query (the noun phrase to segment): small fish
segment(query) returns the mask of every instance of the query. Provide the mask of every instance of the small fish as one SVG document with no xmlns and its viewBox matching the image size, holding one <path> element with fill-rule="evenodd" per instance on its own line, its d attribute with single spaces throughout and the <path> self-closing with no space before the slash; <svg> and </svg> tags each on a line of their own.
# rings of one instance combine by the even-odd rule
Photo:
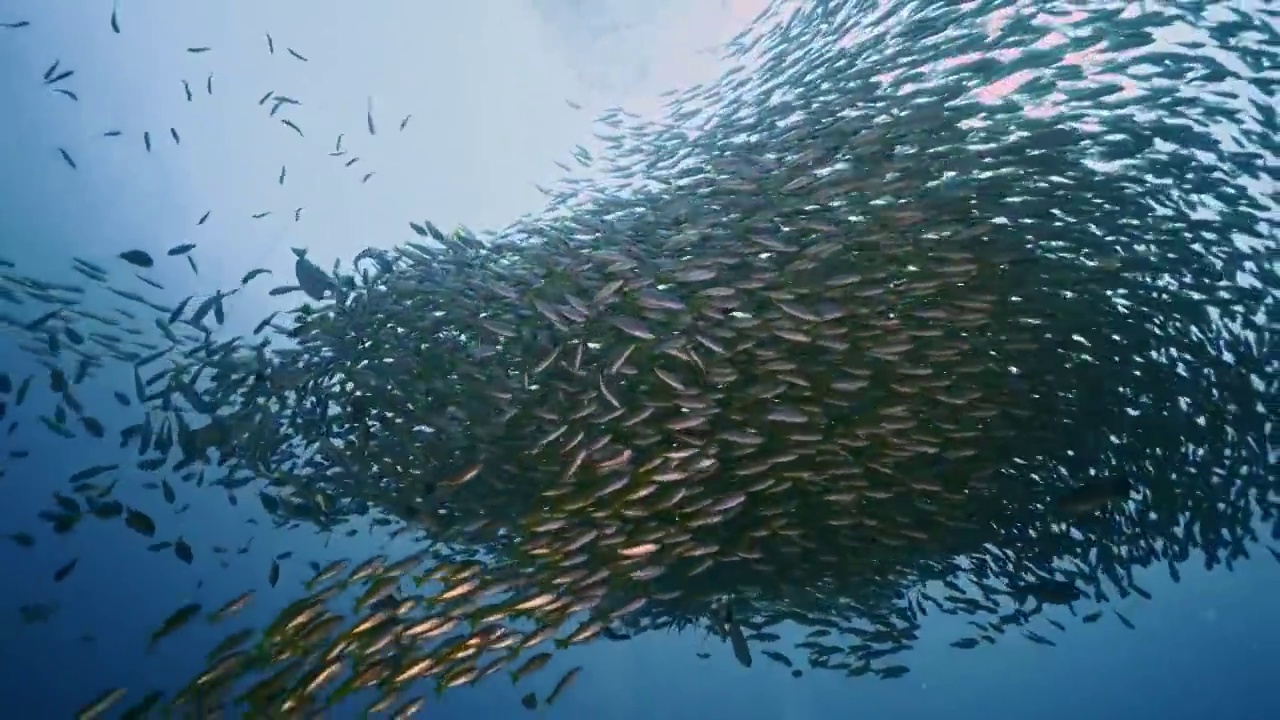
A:
<svg viewBox="0 0 1280 720">
<path fill-rule="evenodd" d="M 202 607 L 200 603 L 192 602 L 180 607 L 167 617 L 160 627 L 151 634 L 149 648 L 153 648 L 162 639 L 170 635 L 187 624 L 199 614 Z"/>
<path fill-rule="evenodd" d="M 294 216 L 295 214 L 295 222 L 299 222 L 302 214 L 303 208 L 300 207 L 295 210 Z"/>
<path fill-rule="evenodd" d="M 1131 489 L 1130 483 L 1122 478 L 1091 482 L 1074 489 L 1057 500 L 1057 508 L 1066 515 L 1074 516 L 1095 512 L 1114 501 L 1123 500 L 1129 496 Z"/>
<path fill-rule="evenodd" d="M 372 116 L 372 98 L 369 96 L 367 103 L 367 127 L 368 131 L 371 136 L 376 135 L 376 132 L 374 120 Z"/>
<path fill-rule="evenodd" d="M 60 64 L 60 60 L 55 60 L 51 66 L 47 69 L 43 75 L 43 79 L 47 81 L 51 78 L 56 71 Z"/>
<path fill-rule="evenodd" d="M 152 711 L 164 696 L 164 691 L 158 690 L 152 690 L 137 702 L 130 706 L 124 709 L 120 716 L 120 720 L 143 720 L 152 717 Z"/>
<path fill-rule="evenodd" d="M 207 211 L 198 219 L 197 225 L 202 225 L 210 218 L 211 211 Z"/>
<path fill-rule="evenodd" d="M 401 122 L 399 126 L 399 130 L 402 131 L 404 130 L 412 117 L 412 114 L 406 116 Z"/>
<path fill-rule="evenodd" d="M 274 54 L 274 43 L 271 35 L 268 32 L 265 37 L 266 37 L 267 44 L 268 50 L 270 54 Z"/>
<path fill-rule="evenodd" d="M 515 670 L 509 673 L 513 684 L 518 683 L 522 678 L 543 668 L 552 658 L 552 654 L 548 652 L 541 652 L 531 657 Z"/>
<path fill-rule="evenodd" d="M 562 693 L 573 681 L 583 669 L 583 666 L 575 666 L 565 673 L 556 684 L 551 692 L 544 701 L 547 706 L 553 705 Z"/>
<path fill-rule="evenodd" d="M 245 285 L 257 277 L 264 274 L 271 274 L 270 270 L 263 268 L 257 268 L 250 271 L 243 276 L 241 280 L 241 286 Z"/>
<path fill-rule="evenodd" d="M 78 564 L 78 558 L 74 558 L 57 569 L 54 574 L 53 577 L 54 582 L 61 582 L 68 577 Z"/>
<path fill-rule="evenodd" d="M 278 180 L 278 184 L 282 185 L 285 183 L 286 175 L 286 167 L 282 165 Z"/>
<path fill-rule="evenodd" d="M 188 565 L 192 564 L 194 557 L 193 551 L 189 544 L 184 539 L 180 538 L 173 545 L 175 556 L 180 560 Z"/>
<path fill-rule="evenodd" d="M 281 122 L 295 131 L 301 137 L 305 137 L 302 130 L 294 123 L 288 119 L 282 119 Z"/>
<path fill-rule="evenodd" d="M 203 46 L 199 47 L 188 47 L 187 50 L 188 53 L 196 54 L 203 53 L 210 51 L 212 47 Z"/>
<path fill-rule="evenodd" d="M 266 217 L 272 214 L 271 211 L 264 211 L 262 212 L 255 213 L 251 216 L 253 220 L 254 219 L 261 219 Z"/>
<path fill-rule="evenodd" d="M 110 130 L 103 133 L 103 137 L 117 137 L 122 135 L 122 131 L 116 130 Z"/>
<path fill-rule="evenodd" d="M 273 560 L 269 570 L 268 581 L 271 587 L 275 587 L 279 581 L 280 575 L 280 565 L 277 560 Z"/>
<path fill-rule="evenodd" d="M 286 48 L 287 52 L 293 56 L 301 61 L 306 62 L 309 60 L 291 48 Z"/>
<path fill-rule="evenodd" d="M 145 268 L 153 267 L 154 261 L 150 254 L 142 250 L 135 249 L 120 253 L 118 257 L 135 266 Z"/>
<path fill-rule="evenodd" d="M 110 26 L 113 32 L 117 34 L 121 34 L 121 30 L 118 19 L 118 7 L 113 7 L 110 19 Z"/>
<path fill-rule="evenodd" d="M 58 150 L 64 160 L 73 170 L 77 169 L 77 165 L 74 160 L 66 150 L 62 148 L 58 148 Z"/>
<path fill-rule="evenodd" d="M 145 537 L 154 537 L 156 530 L 155 522 L 147 514 L 132 508 L 126 509 L 125 521 L 126 527 Z"/>
<path fill-rule="evenodd" d="M 144 131 L 143 135 L 145 150 L 150 153 L 152 145 L 149 131 Z"/>
<path fill-rule="evenodd" d="M 263 96 L 262 96 L 258 102 L 258 105 L 264 105 L 274 94 L 274 90 L 268 92 Z"/>
<path fill-rule="evenodd" d="M 69 90 L 61 88 L 54 88 L 53 92 L 64 95 L 74 101 L 78 101 L 78 96 L 73 92 Z"/>
<path fill-rule="evenodd" d="M 78 710 L 76 716 L 76 720 L 94 720 L 104 715 L 128 693 L 126 688 L 116 688 L 105 692 L 92 702 Z"/>
<path fill-rule="evenodd" d="M 581 110 L 582 106 L 576 102 L 566 99 L 565 101 L 567 105 L 571 108 L 575 110 Z"/>
<path fill-rule="evenodd" d="M 182 80 L 182 83 L 187 101 L 190 102 L 193 100 L 193 94 L 189 84 L 187 80 Z"/>
<path fill-rule="evenodd" d="M 175 143 L 176 144 L 180 144 L 181 141 L 178 133 L 175 128 L 170 128 L 170 133 Z"/>
<path fill-rule="evenodd" d="M 335 144 L 335 152 L 342 152 L 342 142 L 345 134 L 338 134 Z"/>
<path fill-rule="evenodd" d="M 0 23 L 0 28 L 14 29 L 26 27 L 30 25 L 30 22 L 24 20 L 22 21 Z"/>
<path fill-rule="evenodd" d="M 364 175 L 361 181 L 362 183 L 366 183 L 374 176 L 375 172 L 369 172 Z"/>
<path fill-rule="evenodd" d="M 206 81 L 206 90 L 208 95 L 213 95 L 213 74 L 209 74 Z"/>
<path fill-rule="evenodd" d="M 73 70 L 68 70 L 53 76 L 54 77 L 49 78 L 44 81 L 46 85 L 50 85 L 55 84 L 72 76 L 76 72 Z"/>
<path fill-rule="evenodd" d="M 225 619 L 238 612 L 248 605 L 255 593 L 251 590 L 245 592 L 229 601 L 212 613 L 209 618 L 209 622 L 215 623 Z"/>
<path fill-rule="evenodd" d="M 182 243 L 184 244 L 177 245 L 167 250 L 167 256 L 177 256 L 184 255 L 197 247 L 195 243 Z M 198 224 L 203 224 L 204 220 L 209 216 L 207 212 Z"/>
</svg>

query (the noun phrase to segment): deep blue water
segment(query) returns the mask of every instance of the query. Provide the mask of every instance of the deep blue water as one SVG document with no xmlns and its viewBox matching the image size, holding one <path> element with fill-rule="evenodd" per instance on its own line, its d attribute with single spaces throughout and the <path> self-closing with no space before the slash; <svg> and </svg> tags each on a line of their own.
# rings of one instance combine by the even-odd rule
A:
<svg viewBox="0 0 1280 720">
<path fill-rule="evenodd" d="M 34 26 L 0 34 L 0 255 L 31 275 L 73 283 L 70 256 L 102 261 L 131 246 L 156 252 L 183 241 L 200 242 L 200 275 L 173 261 L 153 275 L 168 284 L 168 300 L 234 282 L 250 267 L 263 264 L 287 275 L 290 245 L 313 247 L 324 258 L 350 254 L 380 238 L 401 239 L 405 219 L 432 215 L 479 225 L 505 222 L 535 202 L 528 185 L 555 174 L 544 159 L 568 153 L 583 126 L 561 118 L 562 98 L 513 100 L 507 112 L 525 121 L 481 119 L 503 107 L 492 99 L 523 83 L 497 73 L 498 61 L 463 58 L 468 27 L 477 17 L 438 18 L 436 27 L 382 40 L 403 50 L 414 39 L 447 46 L 437 57 L 369 62 L 368 69 L 326 66 L 324 47 L 338 38 L 374 53 L 379 27 L 350 27 L 336 7 L 316 10 L 291 34 L 287 12 L 252 17 L 198 10 L 169 13 L 145 6 L 123 8 L 126 32 L 116 36 L 107 26 L 110 8 L 20 2 L 0 7 L 0 21 L 30 17 Z M 751 669 L 738 666 L 728 645 L 694 632 L 644 635 L 626 643 L 601 642 L 560 654 L 534 681 L 544 693 L 564 669 L 581 664 L 587 669 L 547 718 L 1040 718 L 1262 719 L 1275 717 L 1280 624 L 1274 620 L 1280 567 L 1260 545 L 1248 561 L 1206 572 L 1195 555 L 1183 565 L 1180 584 L 1158 565 L 1136 576 L 1154 598 L 1113 601 L 1136 627 L 1128 630 L 1109 612 L 1096 624 L 1082 625 L 1061 607 L 1047 614 L 1071 626 L 1050 649 L 1010 635 L 994 646 L 959 652 L 947 644 L 966 634 L 963 617 L 926 617 L 908 676 L 890 681 L 811 671 L 800 678 L 759 658 Z M 218 488 L 179 486 L 171 509 L 141 471 L 120 471 L 117 496 L 157 518 L 156 538 L 144 541 L 117 522 L 85 521 L 70 533 L 55 536 L 36 515 L 75 470 L 126 460 L 112 441 L 122 422 L 135 419 L 118 411 L 109 389 L 129 386 L 129 376 L 102 374 L 78 390 L 81 402 L 108 425 L 108 442 L 61 439 L 44 430 L 35 415 L 52 407 L 46 373 L 8 332 L 0 334 L 0 368 L 15 381 L 35 376 L 27 404 L 7 410 L 18 429 L 0 439 L 0 535 L 31 532 L 36 547 L 0 542 L 0 691 L 7 717 L 66 717 L 104 689 L 129 687 L 128 704 L 153 687 L 175 689 L 203 668 L 205 653 L 229 627 L 194 626 L 147 653 L 146 637 L 171 610 L 194 599 L 211 608 L 253 586 L 260 594 L 233 627 L 265 623 L 303 591 L 307 561 L 366 556 L 383 542 L 379 532 L 327 539 L 307 530 L 276 532 L 248 493 L 234 507 Z M 425 716 L 440 718 L 499 718 L 527 716 L 505 675 L 434 700 Z M 308 146 L 262 117 L 253 101 L 270 89 L 298 95 L 319 108 L 307 118 Z M 411 149 L 359 135 L 370 91 L 398 117 L 413 112 L 420 134 Z M 336 170 L 319 149 L 345 130 L 386 182 L 377 186 Z M 262 57 L 260 29 L 270 21 L 277 41 L 310 49 L 313 68 Z M 50 94 L 39 76 L 56 59 L 77 74 L 65 84 L 80 100 Z M 146 543 L 182 537 L 195 549 L 195 563 L 186 566 L 168 552 L 148 553 Z M 24 623 L 18 608 L 35 602 L 57 606 L 46 622 Z M 275 588 L 266 585 L 271 559 L 292 550 Z M 65 581 L 53 582 L 53 570 L 76 557 L 79 563 Z M 210 59 L 182 53 L 181 47 L 215 45 Z M 256 303 L 231 323 L 253 323 L 264 307 Z M 29 319 L 33 307 L 0 306 L 0 312 Z M 489 70 L 441 67 L 450 52 L 459 66 L 489 63 Z M 88 306 L 119 307 L 122 300 L 98 294 Z M 273 209 L 267 223 L 246 221 L 249 212 Z M 524 138 L 511 136 L 520 122 L 540 124 Z M 58 156 L 65 147 L 80 167 L 74 172 Z M 395 65 L 412 79 L 377 76 Z M 192 103 L 183 99 L 182 78 L 196 89 Z M 284 187 L 275 181 L 281 164 L 291 169 Z M 203 86 L 211 69 L 217 86 L 210 97 Z M 144 130 L 156 145 L 149 155 L 141 146 Z M 307 223 L 290 222 L 302 205 Z"/>
</svg>

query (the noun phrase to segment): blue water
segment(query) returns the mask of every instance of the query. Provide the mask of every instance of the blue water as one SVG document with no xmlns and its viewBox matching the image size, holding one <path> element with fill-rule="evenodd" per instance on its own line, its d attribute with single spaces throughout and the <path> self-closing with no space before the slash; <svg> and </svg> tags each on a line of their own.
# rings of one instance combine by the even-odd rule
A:
<svg viewBox="0 0 1280 720">
<path fill-rule="evenodd" d="M 157 252 L 183 241 L 199 242 L 200 275 L 172 261 L 153 275 L 167 284 L 169 300 L 231 284 L 255 264 L 273 267 L 287 279 L 290 246 L 308 246 L 321 258 L 350 255 L 368 244 L 403 239 L 405 220 L 429 216 L 441 223 L 501 224 L 536 206 L 532 184 L 556 175 L 548 159 L 564 156 L 587 127 L 562 101 L 574 81 L 563 61 L 537 61 L 534 41 L 503 25 L 530 19 L 498 8 L 437 14 L 402 7 L 353 18 L 353 6 L 325 3 L 257 10 L 171 9 L 125 3 L 120 36 L 108 29 L 109 3 L 5 2 L 0 21 L 27 17 L 34 26 L 0 35 L 0 254 L 34 276 L 71 282 L 70 255 L 99 261 L 132 246 Z M 759 657 L 751 669 L 740 667 L 728 645 L 694 632 L 649 635 L 562 652 L 533 682 L 544 693 L 567 667 L 585 665 L 583 676 L 544 717 L 569 718 L 1038 718 L 1262 719 L 1276 717 L 1275 683 L 1280 674 L 1280 622 L 1275 622 L 1280 566 L 1259 546 L 1249 561 L 1207 572 L 1196 555 L 1183 565 L 1180 584 L 1158 565 L 1136 575 L 1154 599 L 1129 598 L 1114 605 L 1137 626 L 1128 630 L 1109 612 L 1096 624 L 1082 625 L 1060 607 L 1048 615 L 1071 625 L 1051 649 L 1009 634 L 999 644 L 961 652 L 947 645 L 966 634 L 965 617 L 925 617 L 909 675 L 892 681 L 812 671 L 799 678 Z M 34 549 L 0 539 L 0 691 L 7 718 L 61 718 L 112 686 L 131 689 L 121 708 L 153 688 L 176 689 L 204 667 L 204 654 L 227 630 L 265 623 L 303 591 L 307 562 L 366 555 L 383 543 L 378 533 L 326 538 L 311 530 L 275 531 L 249 492 L 233 507 L 222 490 L 180 485 L 171 509 L 141 471 L 121 471 L 117 496 L 157 518 L 156 538 L 146 541 L 116 522 L 87 521 L 61 537 L 36 518 L 72 473 L 92 464 L 126 463 L 131 453 L 113 449 L 121 420 L 108 389 L 128 386 L 128 376 L 101 375 L 79 390 L 79 399 L 108 425 L 108 442 L 65 440 L 46 432 L 34 415 L 52 408 L 46 373 L 10 334 L 0 333 L 0 368 L 16 381 L 35 375 L 30 399 L 6 417 L 20 426 L 0 442 L 0 534 L 31 532 Z M 505 675 L 434 700 L 425 716 L 437 718 L 500 718 L 528 716 Z M 146 637 L 174 608 L 195 599 L 213 608 L 252 586 L 259 597 L 231 626 L 196 625 L 147 652 Z M 308 133 L 304 140 L 262 115 L 254 101 L 270 89 L 302 98 L 310 113 L 294 113 Z M 321 153 L 341 131 L 377 176 L 364 185 Z M 64 85 L 79 94 L 79 102 L 50 93 L 39 77 L 55 59 L 77 74 Z M 148 553 L 145 544 L 182 537 L 196 550 L 189 567 L 166 551 Z M 377 139 L 362 133 L 366 100 L 371 93 L 386 113 Z M 57 604 L 46 622 L 24 623 L 18 608 L 31 603 Z M 278 586 L 266 586 L 271 558 L 288 551 Z M 265 311 L 257 303 L 230 322 L 251 325 Z M 54 583 L 53 570 L 76 557 L 79 564 L 63 582 Z M 280 56 L 286 44 L 313 58 L 305 65 Z M 270 29 L 278 52 L 267 58 L 261 33 Z M 184 54 L 182 47 L 213 45 L 208 57 Z M 63 146 L 80 167 L 72 172 L 57 154 Z M 415 114 L 405 133 L 395 132 L 400 116 Z M 92 298 L 104 308 L 122 306 L 119 298 Z M 148 155 L 141 145 L 144 130 L 156 145 Z M 249 213 L 273 210 L 264 222 L 250 221 Z M 24 309 L 0 305 L 0 312 L 26 317 Z M 276 181 L 281 164 L 290 168 L 285 186 Z M 208 73 L 214 74 L 214 95 L 204 91 Z M 187 103 L 181 80 L 196 92 Z"/>
</svg>

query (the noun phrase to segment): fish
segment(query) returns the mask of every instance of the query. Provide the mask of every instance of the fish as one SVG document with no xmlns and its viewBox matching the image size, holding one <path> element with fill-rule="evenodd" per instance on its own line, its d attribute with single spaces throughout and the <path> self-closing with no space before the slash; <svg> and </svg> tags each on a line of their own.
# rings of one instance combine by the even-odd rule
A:
<svg viewBox="0 0 1280 720">
<path fill-rule="evenodd" d="M 154 266 L 154 261 L 150 254 L 142 250 L 135 249 L 120 253 L 119 257 L 132 265 L 143 268 L 149 268 Z"/>
<path fill-rule="evenodd" d="M 1057 500 L 1057 507 L 1063 513 L 1069 515 L 1078 515 L 1090 513 L 1114 501 L 1127 498 L 1131 490 L 1131 486 L 1125 479 L 1120 479 L 1091 482 L 1072 489 Z"/>
<path fill-rule="evenodd" d="M 181 538 L 174 542 L 173 547 L 175 556 L 184 563 L 189 565 L 193 563 L 194 559 L 194 555 L 193 550 L 187 542 Z"/>
<path fill-rule="evenodd" d="M 367 101 L 367 110 L 366 114 L 367 128 L 368 132 L 371 136 L 376 135 L 376 130 L 372 113 L 372 97 L 369 97 Z"/>
<path fill-rule="evenodd" d="M 193 101 L 193 93 L 188 82 L 184 79 L 182 83 L 186 99 L 189 103 Z"/>
<path fill-rule="evenodd" d="M 752 667 L 757 653 L 795 673 L 818 671 L 891 679 L 907 676 L 929 614 L 964 616 L 967 638 L 945 638 L 959 651 L 1021 638 L 1049 649 L 1062 633 L 1102 619 L 1116 598 L 1152 595 L 1133 581 L 1134 569 L 1244 563 L 1263 499 L 1280 491 L 1268 470 L 1265 408 L 1275 406 L 1272 311 L 1280 279 L 1264 253 L 1275 253 L 1261 191 L 1241 179 L 1265 176 L 1265 143 L 1239 132 L 1246 151 L 1220 149 L 1204 118 L 1249 127 L 1275 121 L 1229 108 L 1195 68 L 1164 64 L 1139 101 L 1080 86 L 1082 71 L 1051 47 L 1011 60 L 1038 78 L 1015 102 L 957 102 L 991 81 L 992 62 L 945 63 L 956 47 L 989 47 L 986 6 L 945 3 L 926 17 L 894 17 L 893 33 L 930 42 L 883 42 L 887 29 L 849 3 L 817 3 L 765 14 L 725 51 L 751 68 L 667 96 L 660 123 L 606 109 L 592 146 L 563 159 L 600 177 L 563 177 L 543 188 L 549 206 L 498 229 L 443 228 L 416 218 L 391 247 L 322 266 L 301 246 L 287 286 L 213 288 L 188 307 L 150 301 L 85 264 L 71 266 L 125 313 L 94 321 L 29 269 L 4 286 L 37 308 L 14 328 L 35 357 L 59 367 L 29 400 L 51 433 L 82 431 L 66 401 L 41 409 L 47 391 L 77 403 L 67 327 L 106 346 L 102 362 L 124 370 L 121 447 L 138 454 L 124 469 L 154 490 L 171 477 L 185 497 L 225 499 L 249 519 L 336 537 L 387 538 L 370 557 L 334 557 L 339 543 L 311 545 L 312 580 L 281 585 L 278 547 L 265 578 L 285 605 L 266 625 L 228 643 L 173 699 L 176 715 L 195 710 L 210 679 L 244 681 L 249 715 L 317 708 L 366 688 L 382 711 L 412 703 L 416 680 L 430 677 L 441 695 L 497 672 L 529 684 L 569 647 L 602 639 L 623 644 L 650 633 L 706 630 L 731 647 L 702 657 Z M 1150 60 L 1153 16 L 1081 18 L 1079 26 L 1138 45 L 1111 62 L 1119 75 Z M 172 520 L 110 498 L 87 486 L 63 496 L 149 539 Z M 58 499 L 40 522 L 71 533 L 76 515 Z M 1054 91 L 1057 113 L 1032 118 L 1023 109 Z M 258 313 L 252 334 L 226 321 L 233 309 Z M 1232 211 L 1232 220 L 1197 217 L 1204 201 Z M 1232 21 L 1265 29 L 1264 19 L 1246 12 Z M 1140 157 L 1102 169 L 1098 157 Z M 1203 247 L 1160 240 L 1188 235 Z M 1210 86 L 1187 97 L 1186 82 Z"/>
<path fill-rule="evenodd" d="M 69 78 L 75 74 L 75 70 L 67 70 L 44 79 L 44 84 L 49 85 L 55 84 Z"/>
<path fill-rule="evenodd" d="M 213 48 L 205 46 L 201 46 L 197 47 L 188 47 L 187 50 L 188 53 L 199 54 L 208 52 Z"/>
<path fill-rule="evenodd" d="M 116 0 L 113 4 L 112 12 L 110 18 L 110 27 L 113 32 L 117 34 L 121 34 L 121 28 L 118 17 L 118 0 Z"/>
<path fill-rule="evenodd" d="M 399 130 L 404 131 L 412 117 L 412 114 L 410 114 L 405 116 L 402 120 L 399 125 Z"/>
<path fill-rule="evenodd" d="M 58 148 L 59 153 L 66 164 L 74 170 L 78 167 L 76 163 L 69 153 L 63 148 Z"/>
<path fill-rule="evenodd" d="M 303 56 L 291 48 L 286 48 L 286 51 L 291 55 L 300 61 L 307 62 L 309 59 Z"/>
<path fill-rule="evenodd" d="M 95 700 L 78 710 L 76 716 L 77 720 L 92 720 L 102 717 L 113 707 L 127 695 L 127 688 L 115 688 L 102 693 Z"/>
<path fill-rule="evenodd" d="M 74 101 L 78 101 L 79 99 L 77 95 L 73 92 L 69 90 L 62 88 L 54 88 L 53 92 L 60 94 Z"/>
<path fill-rule="evenodd" d="M 271 35 L 268 32 L 265 37 L 269 54 L 274 54 L 274 42 Z"/>
<path fill-rule="evenodd" d="M 78 563 L 78 558 L 74 558 L 58 568 L 53 575 L 54 582 L 61 582 L 67 578 L 76 567 Z"/>
<path fill-rule="evenodd" d="M 200 603 L 192 602 L 183 605 L 173 611 L 151 635 L 148 648 L 153 650 L 157 643 L 188 624 L 199 615 L 202 607 Z"/>
</svg>

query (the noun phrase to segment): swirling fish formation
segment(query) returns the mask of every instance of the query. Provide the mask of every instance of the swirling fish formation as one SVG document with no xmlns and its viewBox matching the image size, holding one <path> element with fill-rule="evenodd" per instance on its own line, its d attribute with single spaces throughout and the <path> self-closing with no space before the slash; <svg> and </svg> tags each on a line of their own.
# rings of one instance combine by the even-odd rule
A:
<svg viewBox="0 0 1280 720">
<path fill-rule="evenodd" d="M 83 290 L 9 272 L 2 293 L 54 308 L 10 323 L 49 367 L 54 411 L 39 419 L 65 437 L 106 434 L 73 390 L 109 362 L 131 364 L 135 386 L 115 393 L 124 408 L 147 408 L 119 439 L 138 451 L 138 468 L 197 486 L 254 492 L 281 524 L 337 528 L 364 519 L 421 543 L 412 555 L 315 564 L 310 590 L 266 629 L 235 632 L 209 654 L 208 669 L 170 699 L 156 689 L 132 708 L 221 703 L 298 716 L 369 691 L 370 709 L 407 717 L 422 707 L 424 678 L 440 692 L 505 670 L 519 682 L 570 646 L 694 624 L 727 640 L 743 665 L 756 653 L 787 666 L 901 677 L 925 614 L 969 615 L 974 634 L 951 643 L 964 650 L 1014 632 L 1043 645 L 1066 626 L 1045 607 L 1087 605 L 1082 622 L 1098 622 L 1109 599 L 1147 594 L 1132 571 L 1160 562 L 1174 578 L 1191 557 L 1229 566 L 1247 556 L 1257 520 L 1276 530 L 1277 484 L 1273 421 L 1280 357 L 1275 351 L 1277 126 L 1274 78 L 1263 77 L 1280 55 L 1274 17 L 1235 11 L 1229 21 L 1098 8 L 1068 23 L 995 3 L 943 4 L 927 14 L 853 1 L 773 7 L 729 47 L 740 63 L 715 84 L 674 93 L 660 122 L 606 112 L 605 152 L 576 154 L 600 174 L 549 190 L 550 207 L 497 233 L 444 232 L 425 219 L 409 223 L 415 238 L 326 272 L 297 249 L 296 282 L 270 291 L 309 295 L 295 310 L 267 316 L 250 337 L 219 332 L 225 310 L 265 269 L 249 271 L 240 287 L 167 305 L 112 286 L 139 306 L 121 318 L 97 315 L 77 303 Z M 106 465 L 79 472 L 46 519 L 64 532 L 81 517 L 120 518 L 143 536 L 156 534 L 151 517 L 114 499 Z M 202 615 L 198 602 L 181 607 L 156 631 L 155 642 Z M 1183 48 L 1153 39 L 1176 19 L 1197 30 Z M 1230 62 L 1186 49 L 1231 35 Z M 112 269 L 78 258 L 75 270 L 106 286 Z M 809 633 L 789 650 L 773 628 L 787 621 Z M 553 704 L 583 668 L 571 668 L 540 701 Z M 139 269 L 154 266 L 152 255 L 136 249 L 119 257 Z M 160 329 L 126 339 L 117 328 L 126 321 Z M 210 615 L 217 622 L 247 604 L 248 592 Z M 337 607 L 350 589 L 360 592 L 348 614 Z M 189 563 L 193 549 L 163 544 Z"/>
</svg>

